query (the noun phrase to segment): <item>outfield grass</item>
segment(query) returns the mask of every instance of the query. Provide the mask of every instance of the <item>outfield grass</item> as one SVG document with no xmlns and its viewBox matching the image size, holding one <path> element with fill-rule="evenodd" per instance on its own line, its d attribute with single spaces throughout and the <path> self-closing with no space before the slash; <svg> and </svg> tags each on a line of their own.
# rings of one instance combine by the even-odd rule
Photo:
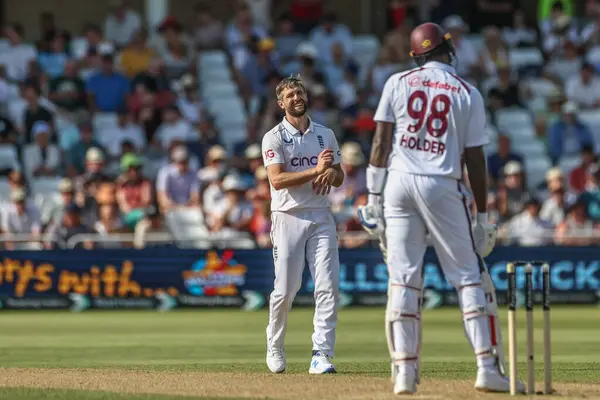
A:
<svg viewBox="0 0 600 400">
<path fill-rule="evenodd" d="M 231 397 L 227 384 L 235 385 L 236 374 L 240 374 L 253 385 L 256 380 L 270 380 L 270 385 L 291 385 L 306 381 L 311 349 L 312 309 L 292 310 L 286 341 L 288 368 L 286 374 L 271 378 L 264 363 L 266 311 L 249 313 L 240 311 L 180 311 L 168 313 L 144 312 L 93 312 L 78 314 L 62 312 L 6 312 L 2 314 L 2 328 L 0 332 L 0 359 L 4 368 L 0 376 L 0 398 L 13 399 L 45 398 L 78 399 L 124 399 L 149 400 L 182 399 L 164 394 L 215 395 L 201 389 L 223 376 L 222 392 L 214 388 L 220 400 Z M 600 397 L 600 309 L 588 307 L 555 307 L 552 311 L 552 347 L 553 377 L 556 382 L 580 385 Z M 386 391 L 389 380 L 389 358 L 383 330 L 383 309 L 348 309 L 340 312 L 335 361 L 339 371 L 337 382 L 386 382 Z M 475 376 L 475 361 L 463 331 L 459 309 L 426 310 L 424 315 L 423 354 L 423 382 L 466 380 L 471 386 Z M 541 312 L 536 309 L 536 372 L 539 383 L 543 378 Z M 518 313 L 519 336 L 520 376 L 525 377 L 524 350 L 525 340 L 524 311 Z M 154 392 L 152 388 L 160 378 L 182 390 Z M 264 397 L 258 386 L 243 395 L 248 398 Z M 126 390 L 129 382 L 134 382 L 140 375 L 143 379 L 139 383 L 140 389 Z M 187 377 L 194 383 L 174 385 L 173 380 L 180 376 Z M 503 309 L 501 314 L 506 338 L 506 313 Z M 81 389 L 84 379 L 87 391 L 64 391 L 68 389 Z M 157 395 L 140 397 L 135 394 L 145 392 Z M 96 373 L 100 382 L 88 383 Z M 202 378 L 208 376 L 211 382 L 204 383 Z M 131 392 L 127 394 L 107 393 L 112 392 Z"/>
</svg>

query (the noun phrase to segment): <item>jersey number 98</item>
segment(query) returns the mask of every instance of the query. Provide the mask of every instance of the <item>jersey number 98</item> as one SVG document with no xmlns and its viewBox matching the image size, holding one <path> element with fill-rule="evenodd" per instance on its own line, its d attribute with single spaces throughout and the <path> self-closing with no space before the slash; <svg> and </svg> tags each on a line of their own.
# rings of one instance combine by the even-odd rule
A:
<svg viewBox="0 0 600 400">
<path fill-rule="evenodd" d="M 407 109 L 409 116 L 415 120 L 413 124 L 408 126 L 409 133 L 417 133 L 422 129 L 424 124 L 429 135 L 438 138 L 444 135 L 448 128 L 448 117 L 451 107 L 451 100 L 446 94 L 437 94 L 432 100 L 429 107 L 428 97 L 426 92 L 420 90 L 412 93 L 408 100 Z M 416 101 L 421 99 L 421 105 L 419 109 L 416 108 Z"/>
</svg>

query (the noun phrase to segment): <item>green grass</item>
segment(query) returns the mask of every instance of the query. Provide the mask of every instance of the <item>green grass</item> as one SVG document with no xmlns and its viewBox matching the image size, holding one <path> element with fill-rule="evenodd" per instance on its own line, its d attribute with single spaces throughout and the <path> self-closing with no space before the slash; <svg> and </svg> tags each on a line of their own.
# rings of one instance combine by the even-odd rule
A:
<svg viewBox="0 0 600 400">
<path fill-rule="evenodd" d="M 193 400 L 200 399 L 199 397 L 177 396 L 145 395 L 136 395 L 115 393 L 99 391 L 90 391 L 62 390 L 58 389 L 54 390 L 29 388 L 0 388 L 0 399 L 21 400 L 37 400 L 41 399 L 50 400 L 62 400 L 66 399 L 73 400 L 162 400 Z M 213 398 L 203 397 L 202 400 L 228 400 L 228 398 L 221 397 L 217 398 Z"/>
<path fill-rule="evenodd" d="M 40 368 L 77 368 L 122 369 L 160 372 L 187 371 L 264 373 L 265 329 L 268 317 L 266 311 L 254 312 L 213 310 L 209 311 L 180 311 L 168 313 L 129 311 L 72 314 L 65 312 L 3 312 L 0 333 L 0 359 L 3 367 Z M 556 382 L 590 383 L 600 384 L 600 363 L 598 357 L 600 346 L 600 309 L 589 307 L 555 307 L 551 312 L 553 377 Z M 383 308 L 341 310 L 339 320 L 335 362 L 340 373 L 347 375 L 388 377 L 389 360 L 383 327 Z M 474 357 L 463 332 L 460 312 L 456 307 L 425 311 L 423 326 L 423 378 L 448 380 L 461 379 L 473 380 L 475 375 Z M 289 374 L 306 374 L 310 357 L 313 309 L 294 309 L 290 316 L 286 345 Z M 185 398 L 153 396 L 138 397 L 99 392 L 74 392 L 49 390 L 44 392 L 44 398 L 79 399 L 131 399 L 158 400 Z M 541 381 L 543 375 L 541 311 L 536 310 L 536 373 Z M 0 398 L 20 399 L 41 398 L 35 389 L 5 389 L 0 389 Z M 518 310 L 520 372 L 522 377 L 525 370 L 524 358 L 525 338 L 524 311 Z M 507 353 L 506 311 L 502 310 L 504 346 Z"/>
</svg>

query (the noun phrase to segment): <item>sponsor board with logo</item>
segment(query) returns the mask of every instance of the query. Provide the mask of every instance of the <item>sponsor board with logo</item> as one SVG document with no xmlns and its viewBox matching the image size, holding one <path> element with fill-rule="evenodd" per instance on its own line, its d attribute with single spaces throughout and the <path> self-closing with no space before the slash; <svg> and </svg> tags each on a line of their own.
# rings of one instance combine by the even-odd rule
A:
<svg viewBox="0 0 600 400">
<path fill-rule="evenodd" d="M 251 310 L 267 307 L 269 295 L 274 285 L 273 256 L 272 250 L 240 250 L 206 251 L 166 248 L 153 248 L 144 250 L 126 250 L 18 251 L 0 253 L 0 310 L 23 309 L 41 310 L 56 309 L 83 311 L 102 309 L 149 309 L 165 311 L 181 308 L 227 307 Z M 600 253 L 594 248 L 563 248 L 559 247 L 527 248 L 496 248 L 486 261 L 501 304 L 506 302 L 506 262 L 514 260 L 548 260 L 551 271 L 551 301 L 556 304 L 600 304 Z M 388 280 L 387 267 L 381 260 L 381 255 L 377 249 L 359 249 L 355 250 L 340 250 L 340 306 L 381 306 L 385 304 Z M 424 261 L 425 305 L 429 308 L 457 304 L 456 291 L 446 280 L 434 253 L 428 249 Z M 301 288 L 294 302 L 294 306 L 314 306 L 312 278 L 306 268 Z M 523 287 L 524 279 L 523 271 L 519 271 L 517 277 L 519 289 Z M 536 290 L 541 283 L 539 272 L 534 272 L 534 286 Z"/>
</svg>

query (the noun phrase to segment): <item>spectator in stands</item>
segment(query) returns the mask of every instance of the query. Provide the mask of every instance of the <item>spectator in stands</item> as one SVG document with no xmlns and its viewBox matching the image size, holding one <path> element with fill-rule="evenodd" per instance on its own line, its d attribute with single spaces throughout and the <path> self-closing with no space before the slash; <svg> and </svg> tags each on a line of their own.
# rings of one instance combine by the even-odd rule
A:
<svg viewBox="0 0 600 400">
<path fill-rule="evenodd" d="M 572 0 L 540 0 L 538 6 L 539 6 L 538 15 L 539 29 L 540 27 L 541 32 L 544 37 L 550 34 L 557 19 L 566 16 L 572 16 L 574 11 Z"/>
<path fill-rule="evenodd" d="M 49 51 L 43 51 L 39 53 L 38 60 L 42 70 L 51 78 L 57 78 L 63 74 L 65 65 L 69 58 L 69 57 L 66 51 L 65 43 L 65 39 L 63 35 L 56 35 L 51 41 Z"/>
<path fill-rule="evenodd" d="M 84 170 L 83 174 L 76 176 L 73 180 L 76 194 L 75 201 L 82 207 L 86 218 L 89 216 L 90 220 L 85 221 L 91 225 L 96 211 L 95 197 L 98 186 L 103 182 L 112 181 L 111 177 L 105 174 L 104 170 L 106 157 L 101 149 L 93 147 L 86 152 Z"/>
<path fill-rule="evenodd" d="M 517 161 L 510 161 L 505 164 L 503 171 L 503 182 L 498 189 L 498 209 L 503 220 L 509 219 L 523 210 L 525 204 L 529 199 L 529 195 L 525 190 L 524 173 L 522 169 L 522 164 Z"/>
<path fill-rule="evenodd" d="M 0 146 L 13 144 L 17 144 L 17 132 L 12 122 L 7 118 L 1 115 L 0 116 Z"/>
<path fill-rule="evenodd" d="M 45 51 L 50 48 L 52 39 L 59 33 L 58 29 L 55 22 L 55 17 L 53 13 L 49 12 L 41 12 L 39 19 L 39 24 L 40 40 L 37 41 L 37 45 L 38 51 Z"/>
<path fill-rule="evenodd" d="M 118 47 L 122 48 L 128 44 L 135 32 L 139 31 L 142 25 L 141 19 L 138 13 L 127 7 L 125 0 L 112 1 L 112 11 L 105 20 L 104 29 L 106 39 L 115 43 Z"/>
<path fill-rule="evenodd" d="M 492 184 L 496 184 L 501 177 L 501 173 L 506 164 L 511 161 L 515 161 L 522 165 L 523 163 L 523 157 L 520 155 L 512 151 L 511 140 L 505 133 L 498 136 L 497 143 L 497 152 L 487 157 L 488 172 L 491 178 Z"/>
<path fill-rule="evenodd" d="M 92 148 L 102 149 L 102 145 L 94 139 L 93 128 L 90 122 L 84 122 L 79 125 L 80 140 L 71 146 L 67 152 L 66 157 L 67 161 L 68 175 L 72 177 L 84 172 L 86 155 L 88 151 Z"/>
<path fill-rule="evenodd" d="M 540 213 L 540 217 L 545 220 L 550 221 L 555 227 L 565 219 L 565 209 L 577 199 L 575 195 L 567 191 L 565 184 L 564 177 L 560 168 L 554 167 L 547 171 L 546 176 L 546 182 L 549 194 L 549 196 L 543 203 Z"/>
<path fill-rule="evenodd" d="M 577 201 L 568 208 L 566 218 L 562 223 L 557 226 L 555 233 L 555 244 L 565 246 L 590 246 L 598 243 L 598 237 L 600 237 L 600 231 L 594 228 L 594 224 L 586 215 L 586 204 L 582 201 Z"/>
<path fill-rule="evenodd" d="M 255 184 L 255 174 L 258 168 L 262 167 L 263 164 L 262 159 L 262 153 L 260 145 L 256 143 L 248 145 L 244 153 L 245 160 L 243 162 L 242 169 L 246 170 L 241 174 L 241 179 L 246 187 L 253 187 Z"/>
<path fill-rule="evenodd" d="M 8 177 L 8 181 L 10 188 L 10 192 L 12 193 L 22 189 L 28 192 L 27 183 L 22 173 L 21 169 L 14 169 L 9 172 Z"/>
<path fill-rule="evenodd" d="M 94 229 L 99 235 L 106 236 L 117 233 L 122 233 L 126 230 L 117 206 L 113 204 L 103 204 L 98 206 L 98 219 L 94 225 Z M 113 244 L 109 247 L 120 247 Z M 106 247 L 104 244 L 102 247 Z"/>
<path fill-rule="evenodd" d="M 399 26 L 403 24 L 413 11 L 412 4 L 412 0 L 388 0 L 387 5 L 387 11 L 386 16 L 388 29 L 394 29 Z"/>
<path fill-rule="evenodd" d="M 271 217 L 270 204 L 267 198 L 256 196 L 252 201 L 254 213 L 249 225 L 249 230 L 254 236 L 259 248 L 268 248 L 272 247 L 272 244 L 270 236 L 271 228 Z M 264 170 L 264 171 L 266 175 L 266 170 Z"/>
<path fill-rule="evenodd" d="M 302 34 L 308 34 L 311 30 L 317 26 L 323 15 L 325 0 L 293 0 L 290 9 L 292 17 L 294 21 L 295 30 Z"/>
<path fill-rule="evenodd" d="M 129 82 L 127 78 L 119 72 L 115 71 L 114 66 L 114 58 L 113 54 L 102 54 L 102 68 L 100 72 L 91 76 L 87 82 L 86 87 L 86 91 L 88 94 L 88 106 L 92 112 L 109 113 L 113 113 L 126 106 L 129 94 Z"/>
<path fill-rule="evenodd" d="M 143 219 L 135 226 L 133 246 L 137 249 L 141 249 L 147 247 L 146 242 L 146 235 L 150 233 L 167 233 L 168 231 L 157 207 L 152 206 L 145 210 Z"/>
<path fill-rule="evenodd" d="M 165 64 L 166 75 L 170 80 L 174 79 L 178 79 L 184 74 L 194 70 L 195 60 L 195 53 L 191 44 L 183 34 L 183 27 L 178 20 L 173 17 L 166 17 L 157 30 L 163 35 L 165 45 L 159 48 L 159 52 Z"/>
<path fill-rule="evenodd" d="M 495 26 L 487 26 L 482 30 L 483 42 L 483 46 L 479 56 L 480 68 L 483 72 L 484 76 L 491 77 L 496 76 L 498 67 L 508 67 L 508 47 L 503 41 L 500 30 Z"/>
<path fill-rule="evenodd" d="M 343 184 L 339 187 L 332 188 L 329 197 L 332 204 L 332 209 L 336 211 L 340 211 L 348 207 L 351 207 L 355 198 L 356 194 L 366 191 L 366 181 L 365 156 L 359 144 L 355 142 L 346 142 L 341 147 L 341 165 L 346 177 Z"/>
<path fill-rule="evenodd" d="M 385 35 L 381 50 L 385 49 L 389 56 L 390 62 L 402 69 L 406 69 L 412 67 L 412 64 L 410 56 L 410 46 L 409 39 L 411 31 L 414 26 L 414 22 L 410 19 L 406 19 L 403 24 L 396 26 L 395 29 Z"/>
<path fill-rule="evenodd" d="M 572 102 L 566 102 L 562 108 L 562 116 L 561 120 L 554 123 L 550 128 L 547 134 L 550 157 L 554 165 L 558 163 L 561 157 L 567 156 L 574 156 L 580 153 L 583 146 L 593 146 L 594 144 L 592 135 L 588 127 L 577 118 L 578 108 L 576 104 Z"/>
<path fill-rule="evenodd" d="M 319 26 L 313 29 L 310 35 L 310 40 L 312 44 L 317 50 L 317 56 L 318 60 L 326 65 L 333 62 L 332 49 L 335 43 L 341 44 L 343 51 L 343 57 L 350 57 L 352 54 L 352 34 L 347 26 L 338 22 L 336 14 L 332 12 L 325 15 Z"/>
<path fill-rule="evenodd" d="M 552 239 L 553 227 L 551 222 L 540 218 L 540 210 L 541 204 L 538 199 L 531 197 L 524 203 L 524 211 L 517 214 L 507 223 L 502 228 L 500 233 L 514 240 L 521 246 L 542 246 L 552 244 Z"/>
<path fill-rule="evenodd" d="M 150 105 L 160 114 L 160 109 L 172 103 L 175 99 L 171 89 L 170 82 L 164 68 L 164 63 L 161 58 L 156 57 L 151 59 L 147 70 L 136 75 L 131 84 L 132 95 L 130 100 L 129 109 L 135 114 L 145 114 L 141 111 Z M 137 115 L 143 120 L 148 120 L 148 118 L 143 116 Z"/>
<path fill-rule="evenodd" d="M 315 85 L 323 80 L 322 73 L 319 66 L 316 61 L 318 52 L 315 46 L 308 42 L 304 42 L 299 45 L 296 51 L 296 58 L 280 68 L 281 75 L 286 76 L 295 75 L 300 74 L 302 77 L 309 92 Z"/>
<path fill-rule="evenodd" d="M 383 90 L 385 83 L 391 75 L 401 70 L 401 66 L 392 62 L 389 47 L 382 47 L 379 52 L 377 61 L 374 64 L 369 71 L 368 76 L 366 81 L 367 89 L 369 93 L 369 97 L 368 101 L 371 106 L 376 106 Z"/>
<path fill-rule="evenodd" d="M 201 99 L 198 90 L 198 85 L 195 78 L 192 74 L 185 74 L 179 81 L 183 93 L 178 96 L 176 103 L 183 117 L 195 127 L 199 125 L 203 118 L 203 108 Z"/>
<path fill-rule="evenodd" d="M 335 92 L 338 88 L 344 84 L 346 72 L 348 69 L 352 69 L 358 70 L 359 66 L 349 55 L 345 55 L 343 46 L 340 42 L 336 42 L 331 45 L 331 62 L 323 67 L 325 81 L 329 90 Z"/>
<path fill-rule="evenodd" d="M 587 3 L 586 12 L 590 17 L 588 22 L 581 31 L 580 35 L 581 43 L 582 47 L 586 48 L 590 48 L 596 46 L 600 44 L 600 6 L 597 1 L 592 1 Z"/>
<path fill-rule="evenodd" d="M 23 26 L 19 23 L 14 23 L 7 25 L 4 29 L 4 34 L 11 45 L 5 49 L 0 57 L 0 63 L 5 66 L 6 75 L 9 81 L 16 82 L 22 81 L 26 78 L 29 64 L 29 62 L 37 58 L 37 52 L 35 48 L 29 44 L 23 42 L 24 34 Z"/>
<path fill-rule="evenodd" d="M 189 154 L 187 148 L 182 145 L 173 149 L 171 156 L 172 163 L 161 168 L 158 173 L 156 184 L 157 200 L 162 213 L 165 214 L 175 208 L 180 207 L 198 207 L 200 204 L 200 191 L 199 182 L 196 171 L 189 168 Z"/>
<path fill-rule="evenodd" d="M 86 119 L 89 115 L 86 105 L 86 100 L 85 85 L 82 79 L 78 76 L 78 72 L 76 62 L 72 60 L 67 60 L 64 66 L 64 73 L 50 81 L 49 88 L 49 98 L 58 108 L 60 112 L 71 118 L 79 123 Z"/>
<path fill-rule="evenodd" d="M 336 102 L 341 114 L 346 114 L 353 117 L 357 115 L 360 98 L 359 95 L 357 82 L 358 74 L 358 66 L 350 64 L 345 67 L 343 77 L 343 81 L 333 90 L 336 98 Z"/>
<path fill-rule="evenodd" d="M 600 79 L 595 74 L 594 66 L 586 62 L 582 64 L 580 74 L 571 77 L 566 84 L 566 94 L 568 99 L 584 109 L 596 108 L 600 107 Z"/>
<path fill-rule="evenodd" d="M 302 36 L 294 32 L 294 24 L 291 15 L 287 13 L 285 13 L 279 17 L 277 21 L 277 25 L 275 34 L 276 50 L 278 56 L 281 64 L 283 65 L 293 59 L 297 48 L 303 40 Z"/>
<path fill-rule="evenodd" d="M 197 50 L 206 50 L 219 49 L 223 47 L 224 33 L 225 35 L 223 23 L 215 18 L 209 6 L 205 4 L 196 4 L 194 8 L 196 16 L 196 26 L 193 32 L 194 45 Z"/>
<path fill-rule="evenodd" d="M 130 153 L 124 155 L 121 159 L 121 168 L 122 174 L 117 180 L 117 189 L 116 196 L 119 209 L 127 226 L 132 229 L 144 216 L 145 210 L 154 203 L 152 183 L 142 175 L 143 162 L 137 155 Z"/>
<path fill-rule="evenodd" d="M 597 162 L 590 167 L 589 172 L 588 182 L 586 185 L 586 191 L 580 195 L 579 200 L 585 205 L 587 217 L 595 223 L 600 223 L 600 163 Z"/>
<path fill-rule="evenodd" d="M 23 88 L 23 96 L 27 103 L 24 115 L 24 120 L 25 134 L 23 139 L 22 137 L 23 142 L 28 143 L 32 143 L 32 130 L 35 123 L 39 121 L 44 121 L 48 123 L 52 131 L 53 137 L 56 131 L 54 128 L 54 117 L 51 111 L 40 103 L 40 97 L 41 94 L 39 88 L 35 85 L 26 83 Z"/>
<path fill-rule="evenodd" d="M 5 176 L 9 175 L 12 171 L 17 170 L 21 170 L 21 166 L 19 160 L 18 150 L 14 143 L 3 137 L 0 141 L 0 176 Z"/>
<path fill-rule="evenodd" d="M 141 127 L 138 124 L 134 123 L 129 112 L 125 108 L 118 110 L 118 118 L 116 126 L 103 130 L 102 134 L 98 139 L 107 153 L 112 159 L 116 159 L 120 158 L 122 151 L 122 144 L 125 142 L 129 142 L 133 144 L 136 151 L 142 152 L 146 147 L 146 139 Z"/>
<path fill-rule="evenodd" d="M 564 45 L 564 53 L 562 57 L 550 60 L 546 65 L 544 69 L 544 77 L 551 80 L 555 83 L 561 86 L 568 82 L 571 78 L 578 74 L 581 69 L 582 63 L 583 62 L 579 54 L 577 46 L 571 41 L 566 41 Z"/>
<path fill-rule="evenodd" d="M 254 95 L 263 98 L 267 97 L 267 87 L 265 83 L 269 76 L 278 69 L 278 64 L 273 52 L 276 43 L 268 37 L 257 42 L 252 41 L 249 45 L 249 50 L 246 62 L 240 72 L 243 79 L 245 97 L 249 99 Z"/>
<path fill-rule="evenodd" d="M 266 168 L 261 165 L 255 170 L 254 177 L 254 185 L 248 189 L 247 194 L 247 198 L 251 201 L 257 200 L 262 202 L 270 199 L 270 184 L 266 172 Z"/>
<path fill-rule="evenodd" d="M 581 160 L 581 164 L 577 167 L 571 171 L 569 178 L 569 186 L 575 193 L 579 194 L 585 191 L 586 184 L 588 181 L 588 173 L 590 168 L 597 160 L 594 150 L 593 146 L 588 145 L 584 145 L 581 149 L 580 156 Z"/>
<path fill-rule="evenodd" d="M 238 4 L 242 6 L 247 6 L 250 10 L 254 22 L 259 26 L 263 27 L 268 32 L 271 28 L 272 22 L 271 18 L 272 0 L 237 0 Z"/>
<path fill-rule="evenodd" d="M 185 142 L 195 140 L 198 136 L 190 122 L 182 116 L 177 106 L 173 104 L 163 110 L 162 124 L 158 128 L 154 137 L 154 140 L 159 143 L 162 149 L 167 150 L 170 146 L 172 141 L 178 139 Z"/>
<path fill-rule="evenodd" d="M 223 179 L 222 188 L 224 195 L 224 200 L 219 205 L 217 209 L 207 216 L 207 225 L 210 231 L 230 234 L 235 233 L 248 232 L 249 228 L 254 212 L 252 205 L 244 198 L 244 192 L 246 188 L 241 179 L 235 175 L 228 175 Z"/>
<path fill-rule="evenodd" d="M 71 247 L 68 244 L 70 239 L 79 234 L 89 234 L 93 233 L 93 230 L 82 222 L 81 214 L 82 212 L 81 208 L 76 203 L 71 203 L 66 207 L 61 221 L 50 226 L 45 236 L 46 246 L 48 249 L 59 248 L 66 249 Z M 94 246 L 93 242 L 87 241 L 83 241 L 83 247 L 87 249 L 92 249 Z"/>
<path fill-rule="evenodd" d="M 100 67 L 100 60 L 98 56 L 103 53 L 108 53 L 114 51 L 114 45 L 109 41 L 104 40 L 102 30 L 99 26 L 92 24 L 87 24 L 84 27 L 84 36 L 83 40 L 75 42 L 72 45 L 71 52 L 75 59 L 82 62 L 84 68 L 93 69 Z"/>
<path fill-rule="evenodd" d="M 50 143 L 50 135 L 51 130 L 49 125 L 44 121 L 39 121 L 34 124 L 32 131 L 35 142 L 26 146 L 23 150 L 23 159 L 25 171 L 28 178 L 49 177 L 58 176 L 61 159 L 60 161 L 60 152 L 57 146 Z"/>
<path fill-rule="evenodd" d="M 74 188 L 72 180 L 69 178 L 64 178 L 59 182 L 58 189 L 60 196 L 60 200 L 53 203 L 51 207 L 48 208 L 48 215 L 42 215 L 42 221 L 47 230 L 48 226 L 59 224 L 63 217 L 65 208 L 70 204 L 74 202 Z"/>
<path fill-rule="evenodd" d="M 41 234 L 41 217 L 39 209 L 34 202 L 28 201 L 27 196 L 27 192 L 23 189 L 17 189 L 10 194 L 11 204 L 5 206 L 3 211 L 1 228 L 3 232 L 7 234 L 24 235 L 31 235 L 32 239 Z M 11 250 L 15 248 L 14 243 L 6 242 L 7 249 Z"/>
<path fill-rule="evenodd" d="M 214 180 L 216 176 L 217 176 L 227 170 L 227 152 L 223 146 L 219 145 L 213 145 L 208 151 L 205 158 L 205 167 L 201 169 L 198 173 L 198 178 L 204 183 L 210 180 Z"/>
<path fill-rule="evenodd" d="M 457 65 L 458 75 L 469 78 L 477 75 L 478 69 L 478 57 L 477 52 L 471 42 L 463 38 L 463 34 L 467 33 L 469 28 L 468 26 L 460 16 L 456 15 L 453 15 L 446 18 L 443 23 L 443 28 L 451 34 L 452 40 L 456 50 L 456 58 L 461 61 Z"/>
<path fill-rule="evenodd" d="M 565 45 L 568 42 L 578 43 L 579 40 L 577 30 L 572 18 L 568 16 L 564 15 L 557 18 L 553 23 L 550 32 L 544 36 L 543 47 L 544 52 L 549 59 L 559 58 L 564 55 Z"/>
<path fill-rule="evenodd" d="M 155 50 L 149 47 L 147 43 L 148 40 L 146 31 L 142 29 L 133 32 L 127 46 L 120 52 L 118 69 L 122 71 L 127 78 L 131 79 L 135 78 L 138 74 L 142 73 L 147 70 L 152 59 L 157 56 Z"/>
<path fill-rule="evenodd" d="M 524 107 L 519 88 L 519 84 L 518 80 L 512 80 L 510 68 L 507 64 L 498 64 L 496 68 L 498 79 L 497 84 L 490 89 L 488 95 L 490 102 L 495 101 L 499 108 L 516 107 Z"/>
<path fill-rule="evenodd" d="M 338 135 L 341 133 L 339 127 L 339 112 L 337 107 L 329 107 L 328 100 L 329 93 L 323 85 L 314 85 L 310 93 L 310 106 L 309 113 L 312 121 L 329 127 Z"/>
<path fill-rule="evenodd" d="M 536 29 L 528 23 L 526 16 L 522 9 L 517 9 L 513 14 L 513 19 L 512 26 L 507 26 L 503 28 L 503 33 L 502 35 L 505 42 L 510 48 L 523 47 L 536 47 L 538 39 Z"/>
<path fill-rule="evenodd" d="M 226 47 L 233 60 L 233 65 L 237 71 L 242 70 L 248 58 L 250 50 L 248 46 L 252 37 L 259 40 L 267 37 L 267 31 L 262 27 L 254 23 L 250 9 L 246 5 L 239 7 L 233 21 L 226 27 L 225 36 Z"/>
</svg>

